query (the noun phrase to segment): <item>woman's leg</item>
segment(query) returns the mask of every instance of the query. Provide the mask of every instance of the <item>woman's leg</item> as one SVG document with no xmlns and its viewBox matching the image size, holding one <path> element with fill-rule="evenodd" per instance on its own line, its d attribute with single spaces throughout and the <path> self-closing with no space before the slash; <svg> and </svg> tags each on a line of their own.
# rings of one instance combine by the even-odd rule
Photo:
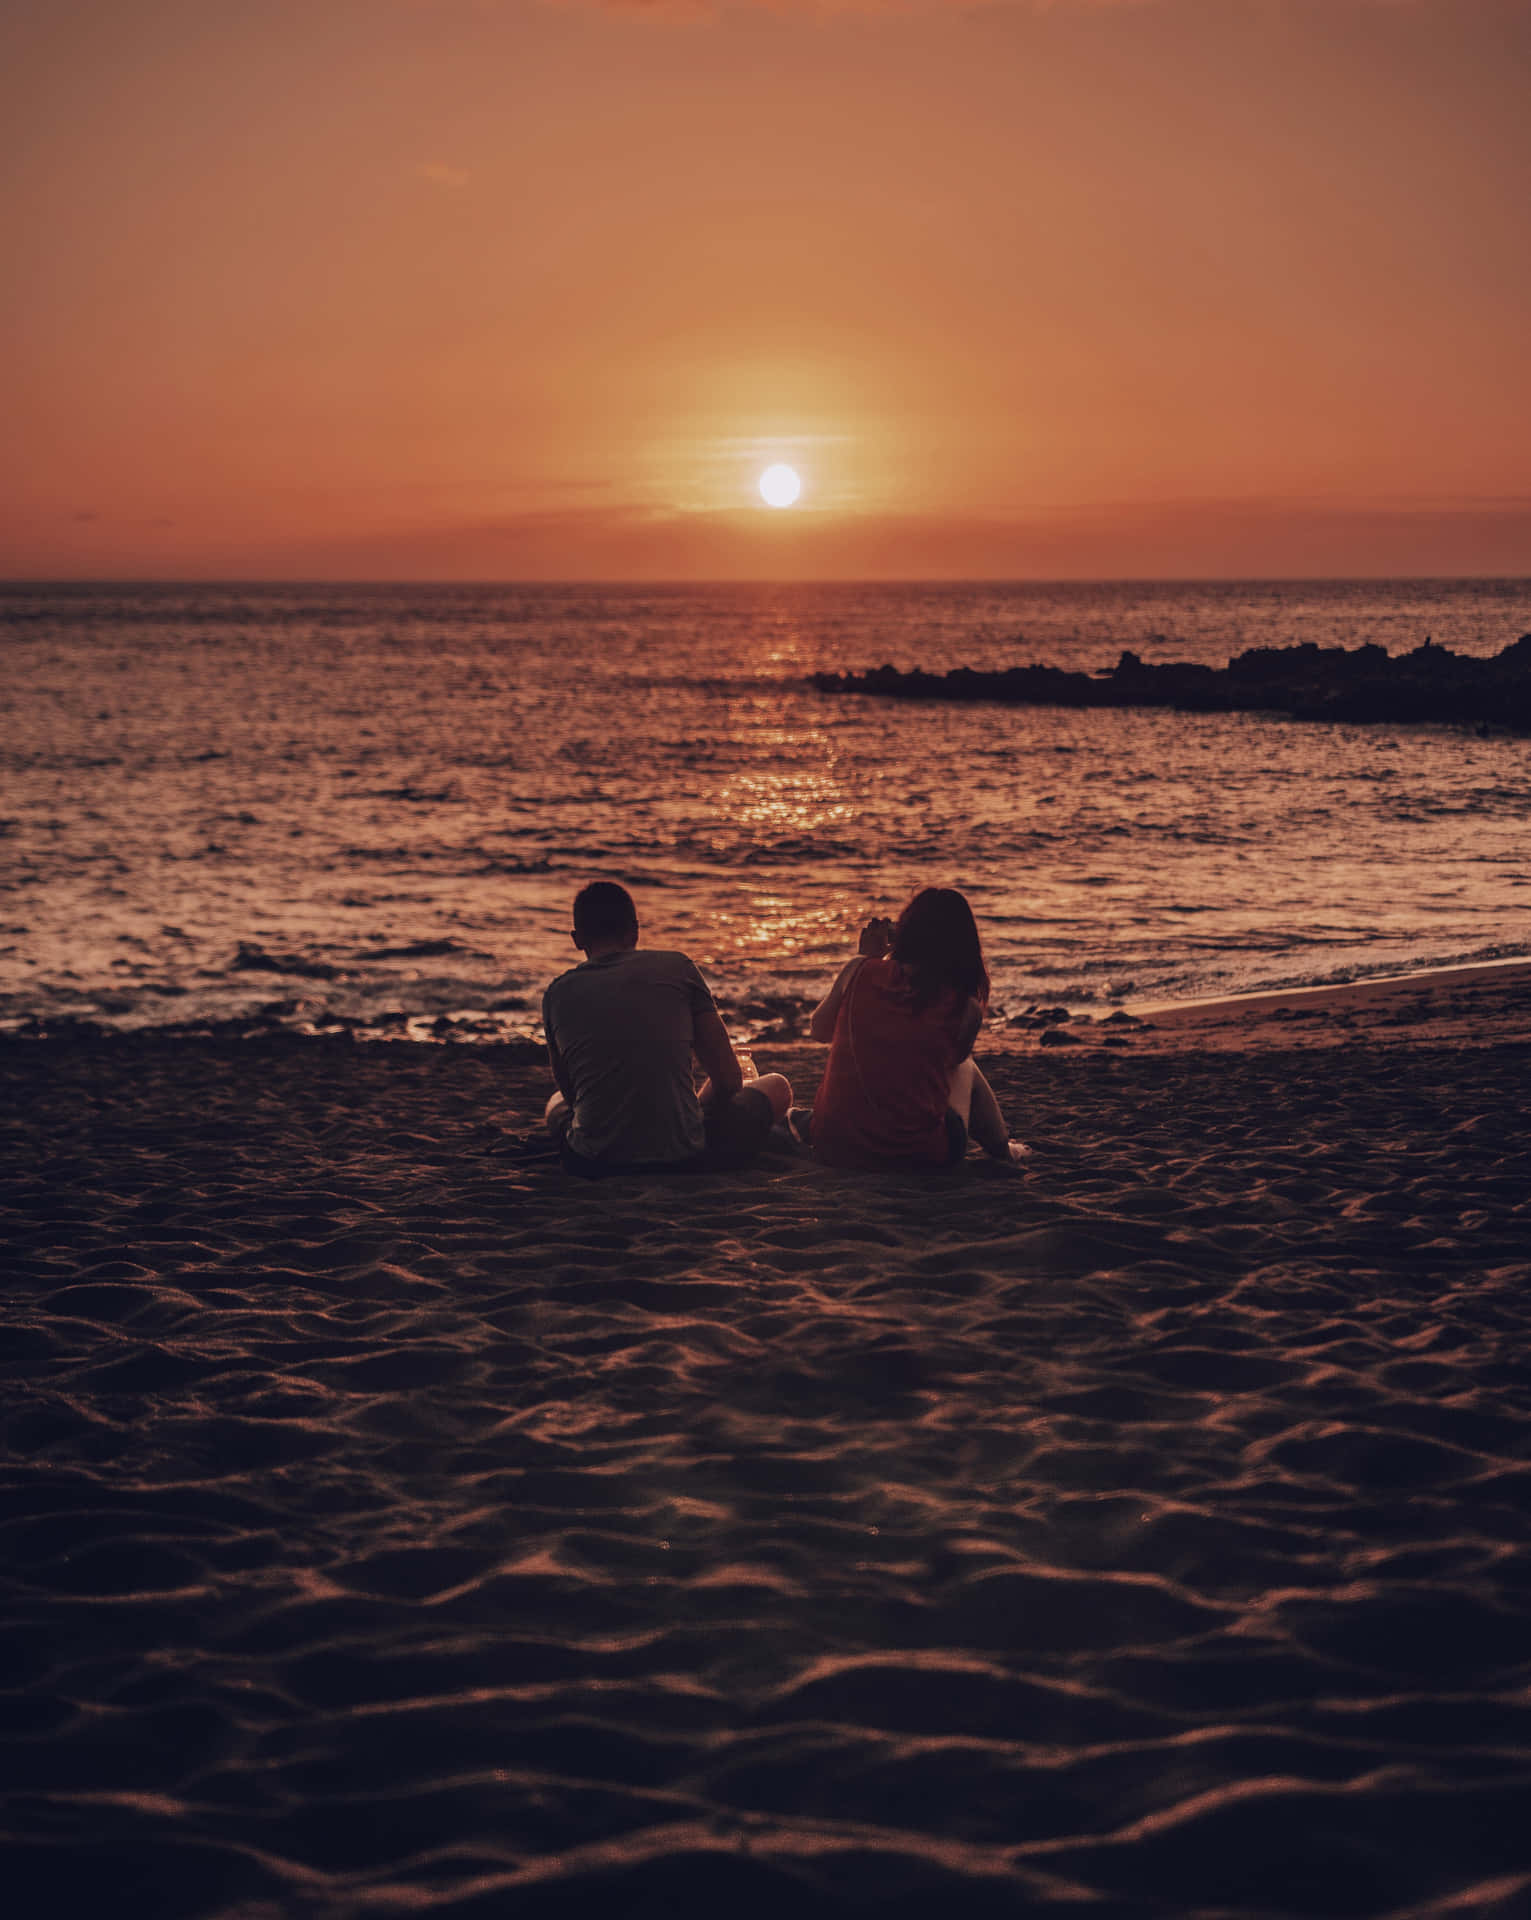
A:
<svg viewBox="0 0 1531 1920">
<path fill-rule="evenodd" d="M 953 1071 L 948 1103 L 964 1122 L 972 1138 L 992 1157 L 1002 1160 L 1013 1158 L 1007 1126 L 992 1089 L 971 1055 Z"/>
</svg>

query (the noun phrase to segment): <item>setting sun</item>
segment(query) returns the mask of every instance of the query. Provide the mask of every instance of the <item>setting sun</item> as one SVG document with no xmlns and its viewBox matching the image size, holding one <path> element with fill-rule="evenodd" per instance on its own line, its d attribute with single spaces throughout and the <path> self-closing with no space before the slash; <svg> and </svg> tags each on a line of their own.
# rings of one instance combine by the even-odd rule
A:
<svg viewBox="0 0 1531 1920">
<path fill-rule="evenodd" d="M 791 507 L 801 495 L 801 480 L 793 468 L 785 464 L 777 463 L 768 468 L 761 474 L 758 485 L 761 497 L 768 506 L 775 508 Z"/>
</svg>

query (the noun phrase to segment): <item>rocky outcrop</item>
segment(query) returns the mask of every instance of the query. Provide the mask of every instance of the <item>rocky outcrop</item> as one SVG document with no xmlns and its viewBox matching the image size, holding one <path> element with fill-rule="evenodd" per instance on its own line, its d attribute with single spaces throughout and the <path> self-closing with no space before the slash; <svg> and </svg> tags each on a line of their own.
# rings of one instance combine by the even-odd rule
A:
<svg viewBox="0 0 1531 1920">
<path fill-rule="evenodd" d="M 1039 663 L 983 673 L 963 667 L 942 674 L 882 667 L 863 674 L 816 674 L 813 682 L 820 692 L 896 698 L 1078 707 L 1162 707 L 1195 712 L 1278 712 L 1297 719 L 1337 722 L 1454 723 L 1531 733 L 1531 633 L 1489 658 L 1461 655 L 1427 641 L 1411 652 L 1394 656 L 1378 645 L 1325 648 L 1311 642 L 1285 648 L 1251 648 L 1222 668 L 1182 662 L 1151 664 L 1126 650 L 1114 668 L 1090 675 Z"/>
</svg>

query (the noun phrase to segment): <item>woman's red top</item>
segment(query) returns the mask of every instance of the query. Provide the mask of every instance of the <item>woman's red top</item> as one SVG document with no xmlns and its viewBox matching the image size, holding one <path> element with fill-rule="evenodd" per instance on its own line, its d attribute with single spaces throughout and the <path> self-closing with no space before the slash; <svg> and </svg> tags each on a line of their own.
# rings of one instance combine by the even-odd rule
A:
<svg viewBox="0 0 1531 1920">
<path fill-rule="evenodd" d="M 960 1035 L 967 998 L 950 990 L 942 993 L 933 1004 L 916 1012 L 903 971 L 890 959 L 864 959 L 844 989 L 824 1077 L 813 1106 L 811 1142 L 814 1156 L 835 1166 L 865 1168 L 894 1164 L 945 1164 L 950 1154 L 946 1118 L 952 1072 L 960 1062 Z"/>
</svg>

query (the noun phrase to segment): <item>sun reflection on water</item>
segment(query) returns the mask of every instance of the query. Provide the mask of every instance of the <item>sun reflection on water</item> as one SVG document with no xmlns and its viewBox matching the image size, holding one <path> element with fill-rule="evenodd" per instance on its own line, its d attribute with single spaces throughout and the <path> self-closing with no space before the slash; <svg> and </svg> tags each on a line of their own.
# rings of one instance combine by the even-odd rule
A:
<svg viewBox="0 0 1531 1920">
<path fill-rule="evenodd" d="M 718 813 L 732 828 L 775 840 L 788 833 L 822 833 L 843 827 L 859 812 L 834 770 L 816 772 L 743 769 L 724 779 L 718 799 Z"/>
<path fill-rule="evenodd" d="M 723 949 L 742 960 L 774 960 L 785 964 L 805 954 L 820 954 L 835 947 L 842 937 L 847 911 L 838 899 L 806 910 L 801 903 L 776 894 L 748 895 L 737 911 L 722 910 L 715 918 Z"/>
</svg>

